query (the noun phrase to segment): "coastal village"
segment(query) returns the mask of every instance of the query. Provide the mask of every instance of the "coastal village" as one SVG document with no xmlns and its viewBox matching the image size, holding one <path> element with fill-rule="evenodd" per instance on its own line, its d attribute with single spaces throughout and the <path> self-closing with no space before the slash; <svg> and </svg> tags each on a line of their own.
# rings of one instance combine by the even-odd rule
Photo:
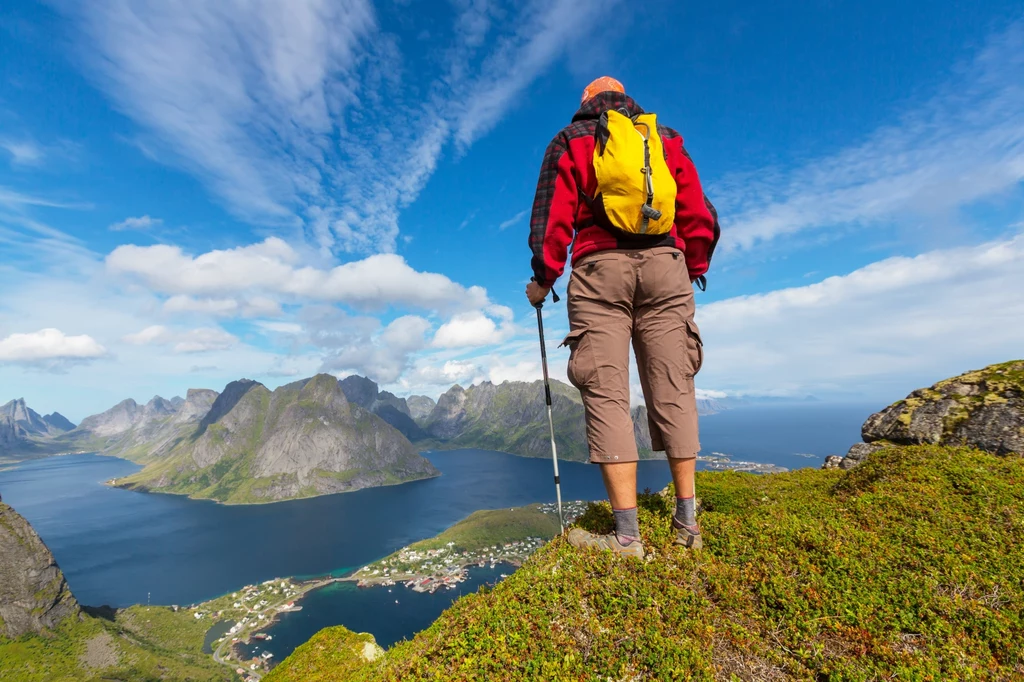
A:
<svg viewBox="0 0 1024 682">
<path fill-rule="evenodd" d="M 257 585 L 248 585 L 238 591 L 198 605 L 188 607 L 196 620 L 207 620 L 226 628 L 223 633 L 210 644 L 214 659 L 219 663 L 234 667 L 236 673 L 246 682 L 257 682 L 272 665 L 274 654 L 265 649 L 257 656 L 246 658 L 242 656 L 241 645 L 256 641 L 268 642 L 272 640 L 272 636 L 259 632 L 270 627 L 282 613 L 300 611 L 302 607 L 295 603 L 308 592 L 334 582 L 336 578 L 327 578 L 306 582 L 276 578 Z"/>
<path fill-rule="evenodd" d="M 404 548 L 386 558 L 363 567 L 346 579 L 356 581 L 359 587 L 383 586 L 388 587 L 400 584 L 416 592 L 432 593 L 442 589 L 453 589 L 468 578 L 470 567 L 494 567 L 503 563 L 517 568 L 551 537 L 529 536 L 480 546 L 475 543 L 450 540 L 439 547 L 418 547 L 419 543 Z M 563 502 L 564 523 L 569 524 L 585 512 L 590 503 L 586 501 Z M 552 503 L 532 505 L 538 511 L 554 519 L 554 527 L 557 533 L 557 506 Z M 509 509 L 510 514 L 517 509 Z"/>
</svg>

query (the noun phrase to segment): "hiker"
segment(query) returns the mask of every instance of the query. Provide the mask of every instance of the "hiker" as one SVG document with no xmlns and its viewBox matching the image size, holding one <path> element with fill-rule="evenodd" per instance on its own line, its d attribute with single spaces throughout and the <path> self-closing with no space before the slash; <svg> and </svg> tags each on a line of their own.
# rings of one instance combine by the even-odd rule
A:
<svg viewBox="0 0 1024 682">
<path fill-rule="evenodd" d="M 576 547 L 598 547 L 626 556 L 644 557 L 637 517 L 636 473 L 638 454 L 630 411 L 628 355 L 631 340 L 647 408 L 653 449 L 667 454 L 677 495 L 675 516 L 676 544 L 697 549 L 703 544 L 695 516 L 695 466 L 699 445 L 697 412 L 693 379 L 703 363 L 702 341 L 695 321 L 694 282 L 705 288 L 704 276 L 719 235 L 717 212 L 704 195 L 694 166 L 678 133 L 657 123 L 654 114 L 646 114 L 615 79 L 603 76 L 587 86 L 573 121 L 554 138 L 545 152 L 533 206 L 529 240 L 534 278 L 525 291 L 532 306 L 540 306 L 565 268 L 568 248 L 572 247 L 572 273 L 567 290 L 570 331 L 562 344 L 570 348 L 568 379 L 580 390 L 585 408 L 590 462 L 599 464 L 615 517 L 615 532 L 599 536 L 575 527 L 567 538 Z"/>
</svg>

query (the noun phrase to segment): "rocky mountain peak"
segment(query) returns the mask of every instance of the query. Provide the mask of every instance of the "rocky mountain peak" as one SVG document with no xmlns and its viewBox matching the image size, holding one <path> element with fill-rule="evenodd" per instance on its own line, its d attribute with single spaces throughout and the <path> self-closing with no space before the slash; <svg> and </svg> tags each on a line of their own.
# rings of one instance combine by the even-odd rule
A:
<svg viewBox="0 0 1024 682">
<path fill-rule="evenodd" d="M 51 630 L 66 618 L 78 615 L 79 608 L 52 554 L 26 520 L 7 505 L 0 501 L 0 636 L 14 639 L 29 633 L 40 633 Z"/>
<path fill-rule="evenodd" d="M 234 407 L 251 389 L 264 386 L 256 381 L 243 378 L 229 383 L 214 401 L 205 417 L 201 421 L 197 435 L 201 434 L 209 425 L 214 423 L 231 411 Z"/>
<path fill-rule="evenodd" d="M 69 431 L 75 428 L 75 425 L 69 420 L 58 412 L 54 412 L 44 416 L 43 419 L 51 428 L 51 430 L 55 430 L 61 432 Z"/>
<path fill-rule="evenodd" d="M 420 422 L 428 417 L 436 405 L 436 401 L 429 397 L 420 395 L 412 395 L 406 401 L 410 415 L 415 421 Z"/>
<path fill-rule="evenodd" d="M 4 405 L 0 407 L 0 415 L 10 417 L 13 422 L 18 424 L 24 432 L 30 435 L 44 435 L 48 433 L 48 426 L 40 415 L 26 405 L 24 398 L 19 398 L 10 401 Z"/>
</svg>

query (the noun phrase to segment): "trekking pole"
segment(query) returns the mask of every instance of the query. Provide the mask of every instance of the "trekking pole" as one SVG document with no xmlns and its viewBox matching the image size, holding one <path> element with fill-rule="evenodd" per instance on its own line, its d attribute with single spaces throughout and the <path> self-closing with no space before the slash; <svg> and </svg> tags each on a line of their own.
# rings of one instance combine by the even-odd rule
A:
<svg viewBox="0 0 1024 682">
<path fill-rule="evenodd" d="M 549 425 L 557 504 L 561 531 L 564 535 L 565 528 L 563 516 L 557 453 L 553 420 L 551 390 L 548 369 L 542 314 L 543 301 L 535 305 L 536 310 L 540 343 L 546 406 Z M 553 302 L 557 303 L 559 298 L 552 289 Z"/>
</svg>

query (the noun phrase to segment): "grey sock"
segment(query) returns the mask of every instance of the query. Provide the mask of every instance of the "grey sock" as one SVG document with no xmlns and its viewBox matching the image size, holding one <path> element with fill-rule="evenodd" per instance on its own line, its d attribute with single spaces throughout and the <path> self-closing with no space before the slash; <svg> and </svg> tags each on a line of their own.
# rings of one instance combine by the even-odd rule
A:
<svg viewBox="0 0 1024 682">
<path fill-rule="evenodd" d="M 695 497 L 692 496 L 687 498 L 676 497 L 676 509 L 674 519 L 678 525 L 692 526 L 696 525 L 695 512 Z"/>
<path fill-rule="evenodd" d="M 620 544 L 627 545 L 640 539 L 640 534 L 638 524 L 637 507 L 621 510 L 613 508 L 613 512 L 615 521 L 615 534 L 619 540 Z"/>
</svg>

